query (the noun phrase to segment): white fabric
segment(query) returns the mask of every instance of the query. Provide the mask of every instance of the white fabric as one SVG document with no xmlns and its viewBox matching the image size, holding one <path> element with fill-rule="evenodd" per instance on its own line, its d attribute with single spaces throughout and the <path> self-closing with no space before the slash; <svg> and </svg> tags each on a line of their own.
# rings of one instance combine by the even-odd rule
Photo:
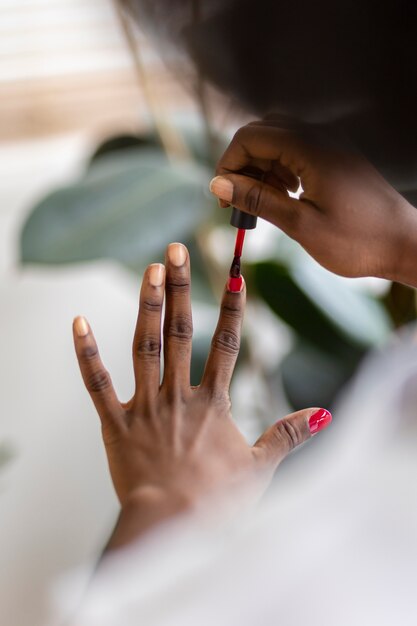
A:
<svg viewBox="0 0 417 626">
<path fill-rule="evenodd" d="M 307 444 L 318 448 L 312 453 L 306 453 L 303 462 L 294 462 L 283 468 L 267 501 L 249 518 L 242 518 L 234 525 L 217 526 L 210 531 L 188 520 L 177 520 L 170 526 L 160 529 L 107 562 L 90 587 L 72 623 L 77 626 L 197 626 L 289 626 L 416 625 L 415 588 L 417 561 L 417 397 L 417 350 L 409 333 L 400 340 L 395 339 L 385 351 L 370 358 L 341 402 L 332 427 Z M 51 624 L 56 623 L 65 606 L 68 611 L 71 585 L 78 577 L 76 573 L 55 587 L 51 594 Z M 326 437 L 325 445 L 319 444 Z"/>
</svg>

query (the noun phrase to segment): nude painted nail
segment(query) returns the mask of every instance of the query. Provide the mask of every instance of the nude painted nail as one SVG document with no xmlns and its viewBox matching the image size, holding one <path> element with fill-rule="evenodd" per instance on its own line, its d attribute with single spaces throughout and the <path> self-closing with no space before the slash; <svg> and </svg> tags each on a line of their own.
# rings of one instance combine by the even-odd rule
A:
<svg viewBox="0 0 417 626">
<path fill-rule="evenodd" d="M 89 327 L 86 319 L 82 316 L 78 316 L 74 321 L 74 326 L 76 334 L 79 338 L 84 337 L 88 334 L 89 330 Z"/>
<path fill-rule="evenodd" d="M 159 264 L 152 264 L 149 268 L 149 272 L 148 276 L 149 278 L 149 282 L 152 286 L 157 287 L 161 286 L 163 284 L 165 269 L 163 265 L 158 263 Z"/>
<path fill-rule="evenodd" d="M 311 434 L 315 434 L 325 428 L 330 424 L 332 420 L 332 416 L 330 412 L 325 409 L 321 408 L 311 415 L 309 419 L 309 426 Z"/>
<path fill-rule="evenodd" d="M 181 267 L 185 263 L 187 256 L 187 251 L 184 245 L 179 243 L 172 243 L 168 248 L 168 257 L 171 263 L 177 267 Z"/>
<path fill-rule="evenodd" d="M 223 200 L 228 202 L 232 202 L 233 196 L 233 183 L 229 180 L 221 176 L 216 176 L 210 181 L 209 188 L 212 193 Z"/>
</svg>

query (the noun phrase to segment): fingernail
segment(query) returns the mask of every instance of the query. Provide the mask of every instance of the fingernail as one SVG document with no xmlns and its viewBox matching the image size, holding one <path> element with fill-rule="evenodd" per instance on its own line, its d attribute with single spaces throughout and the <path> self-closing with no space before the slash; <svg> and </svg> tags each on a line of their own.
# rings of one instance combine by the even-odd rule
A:
<svg viewBox="0 0 417 626">
<path fill-rule="evenodd" d="M 244 286 L 244 281 L 243 276 L 238 276 L 240 277 L 229 277 L 228 281 L 227 282 L 227 290 L 231 292 L 237 293 L 242 291 Z"/>
<path fill-rule="evenodd" d="M 228 202 L 232 202 L 233 196 L 233 183 L 229 180 L 221 176 L 216 176 L 210 181 L 209 188 L 212 193 L 217 196 L 223 200 Z"/>
<path fill-rule="evenodd" d="M 86 319 L 82 316 L 78 316 L 74 321 L 74 325 L 75 331 L 78 337 L 84 337 L 88 334 L 89 330 L 89 327 Z"/>
<path fill-rule="evenodd" d="M 324 429 L 330 424 L 332 420 L 332 416 L 330 412 L 325 409 L 321 408 L 311 415 L 309 419 L 309 423 L 310 433 L 314 434 Z"/>
<path fill-rule="evenodd" d="M 149 282 L 152 286 L 157 287 L 161 286 L 163 284 L 164 276 L 164 266 L 158 263 L 156 264 L 152 264 L 149 268 L 149 275 L 148 273 Z"/>
<path fill-rule="evenodd" d="M 184 245 L 179 243 L 174 243 L 169 245 L 168 250 L 168 258 L 172 264 L 178 267 L 182 266 L 185 262 L 187 257 L 187 253 L 186 249 Z"/>
</svg>

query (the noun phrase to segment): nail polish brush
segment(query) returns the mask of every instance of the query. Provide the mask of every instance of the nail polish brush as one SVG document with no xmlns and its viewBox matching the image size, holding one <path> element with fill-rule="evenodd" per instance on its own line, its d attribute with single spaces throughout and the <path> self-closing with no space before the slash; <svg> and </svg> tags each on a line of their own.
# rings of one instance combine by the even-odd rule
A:
<svg viewBox="0 0 417 626">
<path fill-rule="evenodd" d="M 242 285 L 241 266 L 241 259 L 246 230 L 251 230 L 255 228 L 257 224 L 257 217 L 244 212 L 232 206 L 232 212 L 230 224 L 238 229 L 236 237 L 234 256 L 229 273 L 228 287 L 230 291 L 240 291 Z M 248 176 L 262 181 L 265 173 L 260 170 L 252 168 L 239 171 L 239 174 Z"/>
</svg>

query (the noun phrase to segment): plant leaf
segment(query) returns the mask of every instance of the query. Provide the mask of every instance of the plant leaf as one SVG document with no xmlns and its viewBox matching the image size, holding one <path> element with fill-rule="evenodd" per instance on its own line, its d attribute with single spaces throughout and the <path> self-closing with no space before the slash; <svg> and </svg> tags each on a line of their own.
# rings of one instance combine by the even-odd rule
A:
<svg viewBox="0 0 417 626">
<path fill-rule="evenodd" d="M 91 166 L 85 177 L 79 184 L 54 192 L 37 205 L 25 223 L 21 236 L 21 257 L 23 263 L 60 264 L 104 258 L 112 258 L 130 267 L 139 268 L 161 255 L 168 242 L 186 239 L 210 214 L 211 204 L 205 192 L 208 176 L 204 168 L 192 163 L 173 165 L 168 163 L 164 155 L 155 149 L 129 150 L 127 154 L 110 154 L 104 156 Z"/>
<path fill-rule="evenodd" d="M 343 352 L 350 347 L 349 343 L 343 335 L 299 287 L 292 278 L 287 268 L 275 262 L 264 262 L 256 264 L 253 268 L 253 277 L 258 294 L 262 297 L 275 313 L 294 330 L 299 337 L 322 350 L 335 354 Z"/>
<path fill-rule="evenodd" d="M 321 350 L 336 354 L 354 350 L 359 353 L 380 342 L 388 335 L 390 328 L 389 319 L 380 303 L 364 294 L 354 290 L 336 278 L 309 261 L 304 263 L 291 261 L 287 266 L 280 262 L 266 261 L 252 265 L 252 279 L 259 294 L 279 317 L 295 330 L 298 335 Z"/>
<path fill-rule="evenodd" d="M 293 350 L 285 357 L 280 365 L 279 371 L 287 398 L 295 411 L 310 406 L 317 406 L 331 408 L 337 395 L 352 375 L 359 362 L 359 359 L 354 363 L 346 359 L 317 350 L 310 345 L 299 341 Z"/>
</svg>

